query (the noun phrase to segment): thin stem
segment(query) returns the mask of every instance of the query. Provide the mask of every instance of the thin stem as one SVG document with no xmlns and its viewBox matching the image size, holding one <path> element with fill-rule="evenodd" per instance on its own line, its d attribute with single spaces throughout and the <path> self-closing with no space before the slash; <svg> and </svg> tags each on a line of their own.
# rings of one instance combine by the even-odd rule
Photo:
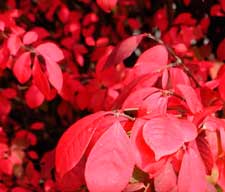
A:
<svg viewBox="0 0 225 192">
<path fill-rule="evenodd" d="M 179 95 L 174 92 L 175 91 L 169 90 L 162 90 L 163 95 L 170 95 L 178 98 L 183 101 L 185 101 L 185 99 Z"/>
<path fill-rule="evenodd" d="M 132 121 L 135 121 L 136 118 L 135 117 L 131 117 L 131 116 L 122 112 L 118 110 L 114 110 L 116 111 L 113 111 L 113 114 L 117 117 L 124 117 Z"/>
</svg>

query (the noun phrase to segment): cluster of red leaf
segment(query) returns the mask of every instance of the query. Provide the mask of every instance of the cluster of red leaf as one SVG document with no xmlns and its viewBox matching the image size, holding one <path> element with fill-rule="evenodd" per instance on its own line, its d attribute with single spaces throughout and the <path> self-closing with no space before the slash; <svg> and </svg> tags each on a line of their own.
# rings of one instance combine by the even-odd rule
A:
<svg viewBox="0 0 225 192">
<path fill-rule="evenodd" d="M 26 192 L 35 191 L 56 191 L 129 192 L 141 191 L 150 192 L 190 192 L 197 191 L 208 192 L 225 191 L 225 123 L 224 119 L 225 83 L 225 69 L 224 64 L 225 40 L 223 35 L 215 45 L 209 33 L 213 17 L 223 18 L 225 13 L 225 0 L 208 3 L 201 0 L 201 5 L 207 4 L 209 10 L 203 10 L 202 16 L 196 16 L 190 11 L 196 2 L 190 0 L 161 2 L 146 0 L 98 0 L 94 1 L 88 0 L 71 1 L 61 0 L 7 0 L 0 3 L 0 85 L 0 191 Z M 217 26 L 216 33 L 223 33 L 223 26 Z M 182 7 L 184 11 L 180 11 L 178 7 Z"/>
</svg>

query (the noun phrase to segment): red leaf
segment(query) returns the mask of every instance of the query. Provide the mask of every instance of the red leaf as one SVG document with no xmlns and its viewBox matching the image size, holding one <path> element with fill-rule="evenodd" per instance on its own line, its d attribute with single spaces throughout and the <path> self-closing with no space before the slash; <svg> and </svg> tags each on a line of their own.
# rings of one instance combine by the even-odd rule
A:
<svg viewBox="0 0 225 192">
<path fill-rule="evenodd" d="M 2 95 L 7 98 L 10 99 L 12 99 L 16 97 L 17 96 L 17 92 L 16 89 L 12 88 L 6 88 L 2 90 L 1 91 Z"/>
<path fill-rule="evenodd" d="M 7 175 L 12 175 L 13 173 L 13 166 L 12 162 L 8 159 L 5 159 L 1 158 L 0 161 L 0 172 Z"/>
<path fill-rule="evenodd" d="M 225 0 L 220 0 L 220 3 L 223 10 L 225 13 Z"/>
<path fill-rule="evenodd" d="M 179 68 L 170 68 L 170 77 L 171 83 L 173 88 L 176 88 L 176 85 L 179 84 L 191 85 L 190 80 L 186 73 L 181 69 Z"/>
<path fill-rule="evenodd" d="M 42 122 L 36 121 L 38 122 L 35 122 L 30 125 L 30 129 L 33 130 L 44 130 L 45 124 Z"/>
<path fill-rule="evenodd" d="M 62 50 L 56 45 L 53 43 L 47 42 L 49 43 L 44 43 L 40 45 L 37 48 L 36 46 L 36 51 L 40 54 L 45 58 L 48 58 L 56 62 L 57 62 L 63 59 L 64 57 Z"/>
<path fill-rule="evenodd" d="M 206 168 L 207 174 L 211 175 L 211 171 L 213 167 L 214 162 L 213 157 L 208 141 L 206 139 L 205 133 L 203 132 L 200 134 L 199 134 L 196 140 L 196 142 L 198 149 L 200 153 L 201 158 L 202 158 Z"/>
<path fill-rule="evenodd" d="M 9 60 L 10 53 L 8 48 L 7 47 L 7 43 L 5 42 L 1 45 L 0 54 L 0 71 L 1 71 L 7 67 Z"/>
<path fill-rule="evenodd" d="M 6 115 L 8 115 L 8 114 L 11 110 L 11 105 L 10 101 L 6 98 L 0 93 L 0 107 L 1 105 L 0 110 L 0 117 L 2 117 Z"/>
<path fill-rule="evenodd" d="M 58 13 L 58 17 L 62 23 L 66 23 L 68 20 L 70 15 L 70 11 L 68 7 L 63 4 L 62 5 L 59 12 Z"/>
<path fill-rule="evenodd" d="M 56 148 L 56 170 L 59 175 L 61 178 L 69 171 L 76 166 L 79 161 L 80 161 L 88 146 L 95 131 L 96 127 L 92 126 L 93 122 L 99 118 L 99 117 L 103 116 L 104 112 L 99 112 L 91 115 L 87 116 L 82 119 L 79 120 L 68 129 L 63 135 L 59 141 L 59 142 Z"/>
<path fill-rule="evenodd" d="M 181 192 L 190 192 L 197 191 L 201 192 L 206 191 L 206 178 L 205 168 L 201 158 L 195 142 L 189 144 L 189 146 L 183 157 L 181 167 L 178 178 L 178 191 Z"/>
<path fill-rule="evenodd" d="M 47 76 L 42 70 L 39 62 L 37 58 L 35 58 L 34 61 L 34 65 L 32 70 L 34 71 L 32 71 L 34 82 L 34 83 L 38 88 L 45 96 L 47 98 L 49 97 L 51 93 L 50 86 L 48 81 Z"/>
<path fill-rule="evenodd" d="M 225 151 L 225 129 L 224 128 L 220 128 L 220 132 L 221 146 L 224 153 Z"/>
<path fill-rule="evenodd" d="M 184 12 L 180 14 L 179 14 L 174 21 L 175 24 L 180 25 L 195 25 L 196 21 L 192 16 L 190 13 Z"/>
<path fill-rule="evenodd" d="M 29 107 L 32 108 L 36 108 L 40 106 L 43 102 L 44 100 L 44 96 L 40 91 L 35 85 L 31 85 L 29 89 L 27 91 L 25 95 L 26 102 Z"/>
<path fill-rule="evenodd" d="M 168 53 L 166 48 L 162 45 L 157 45 L 145 51 L 138 59 L 134 67 L 135 72 L 138 76 L 143 75 L 148 73 L 152 73 L 164 68 L 167 64 L 168 60 Z"/>
<path fill-rule="evenodd" d="M 60 190 L 63 191 L 79 191 L 79 187 L 80 189 L 81 185 L 84 185 L 85 183 L 84 172 L 85 164 L 85 160 L 83 159 L 81 159 L 79 163 L 71 170 L 64 175 L 62 179 L 59 179 L 59 177 L 57 182 L 58 182 Z"/>
<path fill-rule="evenodd" d="M 104 86 L 108 87 L 115 84 L 117 82 L 121 81 L 121 80 L 124 76 L 125 70 L 125 66 L 121 63 L 117 64 L 116 67 L 106 68 L 108 69 L 102 70 L 102 69 L 109 55 L 111 54 L 112 50 L 113 49 L 108 49 L 104 54 L 99 60 L 96 66 L 96 77 Z M 115 78 L 110 78 L 113 76 Z"/>
<path fill-rule="evenodd" d="M 202 111 L 203 107 L 201 102 L 199 98 L 198 97 L 197 93 L 195 91 L 191 86 L 187 85 L 183 85 L 179 84 L 180 85 L 177 85 L 178 90 L 182 93 L 183 98 L 185 99 L 188 106 L 192 113 L 197 113 L 201 111 Z"/>
<path fill-rule="evenodd" d="M 129 138 L 121 125 L 117 120 L 100 138 L 96 143 L 91 152 L 87 160 L 85 171 L 85 177 L 87 185 L 89 190 L 95 192 L 121 192 L 125 188 L 128 183 L 133 171 L 134 165 L 134 159 Z"/>
<path fill-rule="evenodd" d="M 162 89 L 166 89 L 168 82 L 169 78 L 169 74 L 167 69 L 165 69 L 164 71 L 163 69 L 162 80 Z"/>
<path fill-rule="evenodd" d="M 48 78 L 53 87 L 59 92 L 61 91 L 63 83 L 63 75 L 61 69 L 57 63 L 53 60 L 46 57 L 45 58 L 46 63 L 46 67 L 48 74 Z"/>
<path fill-rule="evenodd" d="M 216 163 L 219 170 L 219 177 L 217 182 L 220 187 L 221 187 L 222 191 L 224 191 L 225 189 L 225 157 L 223 156 L 222 158 L 218 158 Z"/>
<path fill-rule="evenodd" d="M 51 150 L 51 151 L 46 152 L 43 156 L 40 162 L 41 170 L 41 172 L 40 173 L 42 178 L 46 180 L 49 178 L 51 178 L 51 173 L 54 167 L 55 163 L 55 150 Z"/>
<path fill-rule="evenodd" d="M 146 34 L 141 34 L 139 35 L 135 35 L 128 38 L 124 40 L 115 47 L 111 53 L 106 61 L 105 66 L 104 64 L 103 69 L 105 69 L 116 65 L 120 63 L 125 59 L 130 56 L 135 49 L 136 49 L 140 42 L 141 42 L 142 38 L 146 36 Z"/>
<path fill-rule="evenodd" d="M 19 37 L 15 35 L 11 35 L 8 40 L 7 44 L 9 51 L 10 49 L 10 54 L 12 55 L 16 55 L 21 45 L 22 44 L 20 39 Z"/>
<path fill-rule="evenodd" d="M 148 147 L 143 138 L 142 134 L 143 126 L 146 121 L 147 120 L 144 120 L 139 118 L 138 117 L 133 126 L 131 134 L 131 141 L 134 152 L 136 163 L 139 168 L 144 171 L 147 172 L 149 167 L 151 163 L 153 163 L 155 159 L 153 151 Z"/>
<path fill-rule="evenodd" d="M 38 38 L 38 34 L 37 33 L 33 31 L 30 31 L 26 33 L 23 38 L 23 43 L 26 44 L 31 44 L 35 42 L 35 40 L 36 42 Z"/>
<path fill-rule="evenodd" d="M 127 85 L 126 85 L 122 91 L 113 104 L 112 109 L 116 109 L 121 108 L 121 106 L 125 100 L 126 100 L 129 95 L 138 84 L 145 76 L 140 76 L 142 77 L 139 77 L 135 79 L 134 79 Z"/>
<path fill-rule="evenodd" d="M 13 68 L 13 72 L 15 76 L 18 80 L 22 84 L 26 82 L 30 79 L 31 75 L 31 60 L 30 53 L 28 52 L 26 52 L 21 55 L 20 56 L 16 61 Z"/>
<path fill-rule="evenodd" d="M 162 92 L 155 92 L 144 100 L 144 102 L 142 102 L 138 112 L 138 115 L 142 115 L 149 114 L 154 115 L 152 114 L 158 115 L 158 114 L 162 115 L 166 114 L 167 108 L 168 98 L 167 96 L 163 96 Z"/>
<path fill-rule="evenodd" d="M 97 0 L 97 4 L 106 12 L 110 12 L 116 5 L 118 0 Z"/>
<path fill-rule="evenodd" d="M 225 37 L 220 43 L 217 49 L 217 57 L 221 60 L 225 60 L 225 53 L 224 55 L 225 49 Z"/>
<path fill-rule="evenodd" d="M 224 84 L 225 78 L 225 72 L 223 72 L 220 77 L 220 83 L 218 89 L 219 87 L 219 92 L 221 96 L 222 99 L 225 100 L 225 82 Z"/>
<path fill-rule="evenodd" d="M 183 0 L 184 5 L 187 6 L 190 4 L 191 0 Z"/>
<path fill-rule="evenodd" d="M 128 108 L 139 108 L 142 104 L 146 98 L 155 93 L 159 91 L 157 88 L 151 87 L 144 87 L 146 88 L 139 89 L 135 91 L 131 92 L 131 93 L 124 102 L 122 107 L 123 109 Z"/>
<path fill-rule="evenodd" d="M 160 173 L 154 178 L 154 182 L 155 190 L 158 192 L 172 192 L 176 188 L 177 178 L 176 174 L 173 168 L 173 167 L 170 162 L 167 162 L 166 164 Z"/>
<path fill-rule="evenodd" d="M 143 126 L 146 121 L 146 120 L 138 118 L 135 122 L 132 129 L 131 136 L 131 141 L 135 157 L 136 163 L 137 166 L 143 171 L 148 173 L 150 177 L 153 177 L 159 173 L 164 166 L 166 162 L 167 159 L 165 158 L 160 159 L 159 161 L 155 161 L 155 157 L 154 153 L 148 146 L 144 140 L 142 132 L 143 132 Z"/>
<path fill-rule="evenodd" d="M 123 117 L 116 117 L 113 115 L 105 115 L 105 116 L 100 118 L 99 120 L 95 121 L 94 125 L 92 126 L 96 126 L 95 133 L 94 133 L 87 149 L 85 153 L 86 156 L 87 154 L 87 157 L 95 144 L 106 130 L 112 126 L 116 120 L 123 121 L 121 120 L 125 120 L 121 118 Z"/>
<path fill-rule="evenodd" d="M 197 135 L 197 129 L 194 124 L 186 120 L 180 120 L 175 118 L 169 117 L 158 117 L 150 120 L 144 125 L 143 130 L 143 136 L 146 143 L 154 152 L 155 154 L 155 159 L 158 160 L 162 157 L 176 152 L 184 143 L 195 139 Z"/>
</svg>

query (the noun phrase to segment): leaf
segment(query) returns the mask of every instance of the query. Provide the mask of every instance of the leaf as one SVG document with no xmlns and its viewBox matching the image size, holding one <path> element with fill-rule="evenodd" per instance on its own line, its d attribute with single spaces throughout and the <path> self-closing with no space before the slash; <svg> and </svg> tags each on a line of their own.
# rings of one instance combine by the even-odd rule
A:
<svg viewBox="0 0 225 192">
<path fill-rule="evenodd" d="M 124 40 L 115 47 L 111 53 L 106 61 L 105 65 L 103 66 L 103 70 L 110 67 L 114 66 L 120 63 L 125 59 L 130 56 L 135 49 L 136 49 L 140 42 L 141 42 L 142 38 L 146 36 L 146 34 L 138 34 L 140 35 L 135 35 L 128 38 Z"/>
<path fill-rule="evenodd" d="M 219 177 L 217 182 L 221 189 L 223 189 L 220 191 L 224 191 L 225 189 L 225 162 L 224 164 L 225 160 L 225 157 L 221 157 L 223 158 L 218 158 L 216 163 L 219 170 L 218 169 L 219 173 Z"/>
<path fill-rule="evenodd" d="M 168 58 L 168 53 L 166 48 L 162 45 L 157 45 L 147 50 L 143 53 L 141 55 L 138 59 L 134 67 L 135 72 L 138 76 L 150 73 L 153 73 L 161 69 L 165 68 L 166 64 L 167 66 Z"/>
<path fill-rule="evenodd" d="M 41 170 L 40 173 L 42 178 L 48 180 L 46 179 L 51 178 L 52 174 L 52 170 L 54 169 L 55 155 L 55 149 L 52 150 L 44 153 L 44 154 L 40 161 L 40 166 Z M 43 128 L 42 131 L 44 128 L 43 126 Z M 35 130 L 34 128 L 33 130 Z"/>
<path fill-rule="evenodd" d="M 37 46 L 35 50 L 45 58 L 49 58 L 54 61 L 57 62 L 63 59 L 64 57 L 62 50 L 55 44 L 50 42 L 46 42 L 48 43 L 44 43 L 38 46 Z"/>
<path fill-rule="evenodd" d="M 141 104 L 141 106 L 139 108 L 138 114 L 141 115 L 149 114 L 154 115 L 152 114 L 158 115 L 158 114 L 162 115 L 166 114 L 167 110 L 168 97 L 167 96 L 163 96 L 162 92 L 158 92 L 160 91 L 156 92 L 147 97 Z"/>
<path fill-rule="evenodd" d="M 1 91 L 0 94 L 0 107 L 1 105 L 0 110 L 0 117 L 6 116 L 10 113 L 12 106 L 11 108 L 11 104 L 10 101 L 1 94 Z"/>
<path fill-rule="evenodd" d="M 154 153 L 148 146 L 145 142 L 142 135 L 143 125 L 145 124 L 146 120 L 139 118 L 137 118 L 133 126 L 131 134 L 131 141 L 134 152 L 136 163 L 137 166 L 142 170 L 146 172 L 148 171 L 147 168 L 148 168 L 150 163 L 153 163 L 155 159 L 154 154 Z"/>
<path fill-rule="evenodd" d="M 14 99 L 17 95 L 17 90 L 14 88 L 4 88 L 6 89 L 2 89 L 1 92 L 3 96 L 9 99 Z"/>
<path fill-rule="evenodd" d="M 75 167 L 64 175 L 62 179 L 58 178 L 57 182 L 61 191 L 79 191 L 80 187 L 85 184 L 84 172 L 85 168 L 85 162 L 84 158 L 79 161 L 79 162 Z"/>
<path fill-rule="evenodd" d="M 132 92 L 130 94 L 126 99 L 123 104 L 122 108 L 124 109 L 127 108 L 139 108 L 142 104 L 146 98 L 155 93 L 159 91 L 157 88 L 151 87 L 144 87 L 146 88 L 139 89 Z"/>
<path fill-rule="evenodd" d="M 112 106 L 112 109 L 116 109 L 121 108 L 121 106 L 126 99 L 128 99 L 129 95 L 134 93 L 131 93 L 136 91 L 136 90 L 148 87 L 148 88 L 152 86 L 156 82 L 158 78 L 158 73 L 157 76 L 153 75 L 146 75 L 140 76 L 134 79 L 134 78 L 124 87 L 122 91 L 119 95 L 114 102 Z"/>
<path fill-rule="evenodd" d="M 225 13 L 225 0 L 220 0 L 221 7 Z"/>
<path fill-rule="evenodd" d="M 86 156 L 87 154 L 87 157 L 95 144 L 106 130 L 110 128 L 114 123 L 117 119 L 118 120 L 122 122 L 123 119 L 124 121 L 124 118 L 122 117 L 117 117 L 113 115 L 104 115 L 106 116 L 102 117 L 98 120 L 94 122 L 93 126 L 96 126 L 96 128 L 91 140 L 87 149 L 85 153 Z"/>
<path fill-rule="evenodd" d="M 7 174 L 5 175 L 12 176 L 13 174 L 13 165 L 11 161 L 9 160 L 11 159 L 6 158 L 5 159 L 1 159 L 0 168 L 0 172 L 3 174 Z"/>
<path fill-rule="evenodd" d="M 224 84 L 225 78 L 225 73 L 224 71 L 220 77 L 220 80 L 219 87 L 218 87 L 220 95 L 223 100 L 225 100 L 225 82 Z"/>
<path fill-rule="evenodd" d="M 171 117 L 157 117 L 150 120 L 144 125 L 143 130 L 143 136 L 146 143 L 154 152 L 155 154 L 155 159 L 158 160 L 162 157 L 176 152 L 184 143 L 195 139 L 197 135 L 197 129 L 194 124 L 186 120 L 181 120 Z"/>
<path fill-rule="evenodd" d="M 45 58 L 46 63 L 46 67 L 48 74 L 48 78 L 53 87 L 59 92 L 61 92 L 63 84 L 63 75 L 61 69 L 57 63 L 53 60 L 46 57 Z"/>
<path fill-rule="evenodd" d="M 97 4 L 106 12 L 110 12 L 116 5 L 118 0 L 97 0 Z"/>
<path fill-rule="evenodd" d="M 26 33 L 23 38 L 23 43 L 26 44 L 31 44 L 35 42 L 35 40 L 36 42 L 38 38 L 38 34 L 37 33 L 33 31 L 30 31 Z"/>
<path fill-rule="evenodd" d="M 96 143 L 91 152 L 87 160 L 85 171 L 85 177 L 88 188 L 90 192 L 121 192 L 125 188 L 128 183 L 133 171 L 134 165 L 134 159 L 129 138 L 121 125 L 117 120 L 100 138 Z"/>
<path fill-rule="evenodd" d="M 148 173 L 150 177 L 155 177 L 153 176 L 158 175 L 165 164 L 166 160 L 166 158 L 163 158 L 156 162 L 154 153 L 151 148 L 147 145 L 143 137 L 143 133 L 142 135 L 143 130 L 143 126 L 146 121 L 146 120 L 139 118 L 135 121 L 135 122 L 132 129 L 131 136 L 131 141 L 135 157 L 136 163 L 137 166 L 143 171 Z"/>
<path fill-rule="evenodd" d="M 172 191 L 176 188 L 177 178 L 176 174 L 171 163 L 169 162 L 168 161 L 162 170 L 154 179 L 154 183 L 155 189 L 157 192 L 168 192 Z"/>
<path fill-rule="evenodd" d="M 225 53 L 224 55 L 225 49 L 225 37 L 219 44 L 217 48 L 217 52 L 215 53 L 217 53 L 217 57 L 221 60 L 225 60 Z M 221 1 L 225 2 L 224 0 Z M 224 4 L 225 6 L 225 3 Z"/>
<path fill-rule="evenodd" d="M 225 131 L 224 127 L 222 128 L 220 128 L 219 132 L 220 130 L 220 137 L 222 150 L 225 152 Z"/>
<path fill-rule="evenodd" d="M 173 88 L 176 88 L 176 85 L 179 84 L 191 85 L 190 80 L 187 75 L 182 69 L 178 68 L 171 68 L 169 69 L 170 75 L 170 80 Z"/>
<path fill-rule="evenodd" d="M 37 108 L 38 107 L 42 104 L 44 100 L 44 96 L 40 91 L 35 85 L 31 85 L 27 91 L 25 95 L 26 102 L 29 107 L 33 109 L 33 108 Z"/>
<path fill-rule="evenodd" d="M 9 37 L 7 42 L 7 46 L 10 51 L 11 56 L 12 55 L 16 55 L 18 51 L 19 50 L 21 45 L 22 45 L 21 41 L 19 37 L 15 35 L 10 35 L 10 37 Z"/>
<path fill-rule="evenodd" d="M 201 192 L 206 191 L 206 178 L 205 168 L 201 158 L 195 142 L 193 142 L 189 144 L 188 149 L 184 154 L 180 170 L 178 178 L 178 191 L 180 192 L 184 192 L 203 191 Z"/>
<path fill-rule="evenodd" d="M 169 78 L 169 74 L 167 69 L 165 69 L 164 71 L 163 69 L 162 80 L 162 89 L 166 89 L 168 82 Z"/>
<path fill-rule="evenodd" d="M 213 167 L 214 161 L 213 157 L 208 141 L 206 139 L 205 133 L 203 132 L 199 134 L 196 140 L 196 143 L 201 157 L 205 165 L 206 170 L 208 175 L 212 174 L 211 173 L 211 171 Z"/>
<path fill-rule="evenodd" d="M 37 58 L 35 58 L 34 61 L 34 65 L 32 71 L 32 72 L 34 83 L 47 99 L 50 95 L 51 89 L 50 91 L 50 86 L 48 81 L 47 76 L 42 70 L 39 62 Z"/>
<path fill-rule="evenodd" d="M 177 86 L 178 90 L 182 93 L 183 98 L 185 99 L 188 106 L 192 113 L 197 113 L 203 110 L 203 107 L 201 102 L 199 98 L 198 97 L 197 93 L 195 91 L 192 87 L 188 85 L 184 85 L 178 84 Z"/>
<path fill-rule="evenodd" d="M 28 52 L 26 52 L 19 56 L 19 57 L 16 61 L 13 67 L 13 72 L 15 76 L 21 84 L 25 83 L 30 79 L 32 71 L 31 70 L 31 60 L 30 53 Z"/>
<path fill-rule="evenodd" d="M 77 165 L 77 164 L 81 159 L 87 148 L 96 128 L 92 126 L 93 122 L 105 114 L 101 111 L 90 115 L 83 118 L 79 120 L 70 127 L 63 135 L 60 139 L 56 148 L 56 171 L 59 175 L 61 179 L 67 172 L 68 172 Z"/>
</svg>

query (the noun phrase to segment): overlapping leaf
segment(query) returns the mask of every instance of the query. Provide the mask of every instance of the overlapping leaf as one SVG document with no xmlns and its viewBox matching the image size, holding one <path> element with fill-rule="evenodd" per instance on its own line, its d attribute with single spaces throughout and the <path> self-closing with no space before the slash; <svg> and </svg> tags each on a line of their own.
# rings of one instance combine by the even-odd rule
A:
<svg viewBox="0 0 225 192">
<path fill-rule="evenodd" d="M 123 41 L 116 46 L 111 53 L 106 61 L 106 62 L 103 68 L 104 69 L 114 66 L 120 63 L 125 59 L 131 55 L 132 53 L 137 47 L 143 38 L 144 36 L 145 38 L 146 34 L 142 34 L 138 35 L 135 35 L 128 38 Z"/>
<path fill-rule="evenodd" d="M 166 160 L 167 159 L 163 158 L 156 162 L 154 153 L 151 148 L 147 145 L 143 137 L 143 133 L 142 135 L 143 130 L 143 126 L 146 122 L 146 120 L 138 118 L 135 122 L 131 133 L 131 141 L 135 157 L 136 165 L 142 170 L 146 172 L 148 172 L 149 175 L 153 177 L 159 173 L 165 164 Z"/>
<path fill-rule="evenodd" d="M 56 44 L 49 42 L 45 43 L 44 43 L 38 46 L 37 46 L 35 50 L 41 55 L 45 58 L 46 58 L 46 57 L 51 59 L 56 62 L 57 62 L 63 59 L 64 57 L 63 53 L 59 47 Z"/>
<path fill-rule="evenodd" d="M 192 87 L 188 85 L 184 85 L 178 84 L 177 86 L 178 90 L 182 93 L 182 95 L 185 99 L 188 106 L 192 113 L 197 113 L 203 110 L 203 107 L 201 102 L 199 98 L 198 97 L 197 93 L 195 91 Z"/>
<path fill-rule="evenodd" d="M 150 73 L 153 73 L 164 69 L 167 64 L 168 60 L 168 53 L 166 48 L 162 45 L 157 45 L 147 50 L 143 53 L 141 55 L 138 59 L 134 67 L 135 72 L 138 76 Z"/>
<path fill-rule="evenodd" d="M 90 192 L 121 192 L 125 188 L 128 183 L 133 171 L 134 165 L 134 159 L 130 141 L 126 133 L 123 129 L 120 123 L 117 120 L 99 139 L 96 143 L 89 155 L 87 161 L 85 171 L 85 177 L 88 188 Z"/>
<path fill-rule="evenodd" d="M 203 191 L 201 192 L 206 191 L 206 175 L 205 168 L 198 150 L 195 142 L 191 142 L 189 146 L 187 151 L 185 153 L 182 162 L 178 178 L 178 191 L 180 192 L 184 192 Z"/>
<path fill-rule="evenodd" d="M 41 65 L 37 58 L 35 58 L 34 61 L 34 65 L 32 69 L 32 72 L 34 83 L 43 94 L 46 98 L 50 97 L 51 92 L 50 87 L 47 76 L 44 72 L 41 67 Z"/>
<path fill-rule="evenodd" d="M 177 183 L 177 177 L 172 165 L 170 162 L 167 162 L 163 169 L 162 170 L 154 179 L 154 185 L 157 192 L 166 192 L 173 191 L 175 192 L 176 187 Z"/>
<path fill-rule="evenodd" d="M 98 5 L 106 12 L 110 12 L 116 5 L 118 0 L 96 0 Z"/>
<path fill-rule="evenodd" d="M 181 120 L 171 117 L 157 117 L 150 120 L 144 125 L 143 130 L 143 136 L 145 141 L 150 148 L 154 151 L 156 160 L 158 160 L 162 157 L 176 152 L 184 143 L 195 139 L 197 135 L 197 129 L 194 124 L 186 120 Z"/>
<path fill-rule="evenodd" d="M 18 80 L 22 84 L 26 82 L 30 79 L 32 71 L 31 70 L 31 60 L 30 53 L 28 52 L 26 52 L 21 55 L 20 56 L 16 61 L 13 68 L 13 72 L 15 76 Z"/>
<path fill-rule="evenodd" d="M 69 171 L 74 167 L 76 166 L 79 161 L 80 161 L 88 146 L 89 142 L 90 142 L 96 128 L 92 125 L 94 121 L 98 119 L 99 117 L 103 116 L 104 112 L 98 112 L 81 119 L 74 124 L 64 133 L 59 142 L 56 148 L 56 170 L 59 175 L 61 178 Z"/>
<path fill-rule="evenodd" d="M 40 91 L 35 85 L 31 85 L 27 91 L 25 95 L 26 102 L 29 107 L 33 109 L 34 108 L 38 107 L 42 104 L 44 100 L 44 96 Z"/>
</svg>

